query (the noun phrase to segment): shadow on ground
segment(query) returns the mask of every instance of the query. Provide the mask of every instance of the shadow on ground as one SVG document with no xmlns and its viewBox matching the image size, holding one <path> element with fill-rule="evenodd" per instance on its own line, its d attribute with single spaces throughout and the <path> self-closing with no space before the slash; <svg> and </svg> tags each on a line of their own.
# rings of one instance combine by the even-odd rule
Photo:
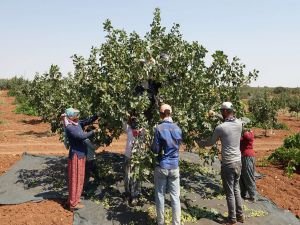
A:
<svg viewBox="0 0 300 225">
<path fill-rule="evenodd" d="M 43 122 L 41 119 L 34 119 L 26 120 L 25 119 L 21 120 L 22 123 L 31 125 L 35 125 L 39 124 Z"/>
<path fill-rule="evenodd" d="M 152 173 L 145 177 L 148 181 L 143 182 L 143 186 L 141 195 L 136 205 L 132 205 L 128 204 L 127 197 L 124 193 L 124 156 L 116 153 L 102 152 L 96 156 L 96 171 L 94 175 L 94 180 L 89 183 L 83 202 L 86 207 L 75 212 L 73 225 L 120 224 L 155 224 L 155 211 L 153 177 Z M 17 204 L 28 201 L 38 201 L 44 199 L 66 199 L 67 195 L 67 159 L 63 157 L 53 156 L 42 156 L 24 155 L 22 160 L 16 163 L 14 167 L 0 178 L 0 204 Z M 219 170 L 213 168 L 219 168 L 219 164 L 204 167 L 197 155 L 190 153 L 181 153 L 180 172 L 181 170 L 181 195 L 182 215 L 181 219 L 184 224 L 195 224 L 210 225 L 223 223 L 227 210 L 225 197 L 222 192 Z M 279 209 L 267 199 L 260 198 L 258 202 L 254 204 L 243 203 L 248 225 L 266 225 L 299 224 L 299 221 L 290 212 Z M 170 199 L 167 194 L 166 201 L 165 219 L 167 224 L 171 222 L 171 216 Z"/>
<path fill-rule="evenodd" d="M 51 133 L 48 131 L 40 132 L 32 131 L 33 130 L 25 132 L 19 133 L 18 134 L 18 135 L 23 136 L 34 136 L 38 138 L 47 137 L 49 137 L 55 135 Z"/>
</svg>

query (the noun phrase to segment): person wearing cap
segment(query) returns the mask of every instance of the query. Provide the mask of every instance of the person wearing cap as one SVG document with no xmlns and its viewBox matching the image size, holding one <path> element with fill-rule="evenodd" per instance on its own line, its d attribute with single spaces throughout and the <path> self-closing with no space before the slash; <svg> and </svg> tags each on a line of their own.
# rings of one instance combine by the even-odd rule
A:
<svg viewBox="0 0 300 225">
<path fill-rule="evenodd" d="M 222 158 L 221 169 L 221 175 L 223 186 L 225 193 L 227 202 L 228 212 L 228 225 L 232 225 L 238 222 L 244 222 L 244 219 L 242 205 L 242 200 L 241 196 L 239 183 L 241 172 L 242 165 L 241 162 L 240 141 L 242 129 L 242 125 L 241 121 L 235 118 L 233 106 L 231 102 L 223 102 L 220 109 L 222 116 L 224 120 L 222 124 L 218 125 L 215 129 L 211 138 L 207 141 L 201 141 L 200 144 L 201 147 L 210 146 L 214 145 L 220 138 L 221 144 L 221 154 Z"/>
<path fill-rule="evenodd" d="M 180 194 L 179 155 L 179 149 L 182 139 L 182 132 L 180 128 L 173 121 L 171 117 L 172 110 L 171 106 L 167 104 L 163 104 L 160 108 L 160 116 L 161 120 L 159 124 L 155 127 L 154 136 L 153 142 L 151 148 L 154 153 L 157 154 L 157 164 L 155 168 L 154 176 L 155 192 L 155 196 L 157 219 L 158 225 L 164 225 L 164 204 L 166 191 L 168 190 L 170 194 L 172 210 L 172 225 L 179 225 L 181 216 Z"/>
<path fill-rule="evenodd" d="M 255 154 L 253 146 L 254 140 L 254 134 L 252 130 L 246 127 L 248 122 L 242 120 L 243 125 L 243 129 L 242 136 L 240 142 L 240 149 L 242 156 L 241 161 L 242 159 L 242 168 L 240 182 L 241 195 L 243 199 L 249 198 L 248 199 L 249 201 L 254 202 L 256 201 L 256 193 L 255 172 Z"/>
<path fill-rule="evenodd" d="M 84 126 L 91 124 L 99 118 L 95 115 L 83 120 L 79 120 L 79 110 L 72 108 L 68 108 L 65 112 L 65 118 L 64 118 L 66 137 L 68 138 L 69 146 L 68 171 L 68 187 L 69 189 L 68 204 L 71 210 L 79 209 L 84 207 L 84 205 L 80 204 L 80 197 L 82 193 L 84 181 L 85 171 L 85 166 L 87 147 L 84 141 L 88 138 L 92 136 L 99 131 L 98 129 L 87 132 L 83 131 Z"/>
</svg>

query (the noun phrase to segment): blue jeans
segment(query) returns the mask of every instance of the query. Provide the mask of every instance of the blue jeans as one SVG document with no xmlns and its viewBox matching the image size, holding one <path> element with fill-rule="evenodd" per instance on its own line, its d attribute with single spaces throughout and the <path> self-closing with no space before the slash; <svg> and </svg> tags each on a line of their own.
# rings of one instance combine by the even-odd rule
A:
<svg viewBox="0 0 300 225">
<path fill-rule="evenodd" d="M 155 197 L 156 207 L 157 219 L 158 225 L 163 225 L 164 223 L 164 208 L 165 194 L 167 190 L 170 194 L 171 203 L 172 209 L 172 225 L 180 225 L 181 212 L 180 197 L 180 183 L 179 168 L 175 169 L 164 169 L 158 166 L 155 169 L 154 177 L 155 187 Z"/>
</svg>

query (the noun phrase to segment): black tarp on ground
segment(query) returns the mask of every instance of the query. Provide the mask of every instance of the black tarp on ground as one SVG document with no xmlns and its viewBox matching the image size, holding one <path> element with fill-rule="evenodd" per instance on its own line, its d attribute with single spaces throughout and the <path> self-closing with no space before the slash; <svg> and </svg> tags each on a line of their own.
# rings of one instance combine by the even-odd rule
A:
<svg viewBox="0 0 300 225">
<path fill-rule="evenodd" d="M 123 156 L 119 154 L 109 153 L 102 153 L 97 156 L 97 164 L 102 168 L 99 168 L 100 177 L 98 181 L 91 184 L 87 199 L 83 201 L 86 207 L 75 212 L 73 225 L 124 224 L 153 224 L 153 219 L 149 217 L 149 213 L 154 212 L 155 208 L 153 186 L 152 182 L 143 184 L 143 197 L 136 208 L 128 205 L 124 195 L 123 178 Z M 66 198 L 67 194 L 66 183 L 66 158 L 54 156 L 35 156 L 25 154 L 22 159 L 18 162 L 5 174 L 0 177 L 0 204 L 17 204 L 29 201 L 40 201 L 44 199 L 62 198 Z M 206 225 L 222 223 L 224 213 L 227 211 L 226 202 L 221 192 L 219 171 L 220 167 L 219 163 L 215 162 L 211 167 L 201 167 L 197 166 L 200 161 L 199 157 L 194 154 L 185 152 L 180 155 L 185 161 L 181 162 L 181 184 L 182 188 L 181 192 L 182 212 L 187 212 L 198 219 L 194 222 L 187 222 L 184 224 L 201 224 Z M 247 218 L 245 225 L 296 225 L 300 224 L 299 220 L 289 211 L 280 209 L 267 199 L 260 197 L 256 203 L 243 202 Z M 259 217 L 253 216 L 259 214 L 267 214 Z M 171 204 L 167 197 L 167 205 Z"/>
<path fill-rule="evenodd" d="M 65 157 L 51 156 L 39 156 L 29 155 L 25 153 L 22 157 L 22 160 L 18 161 L 10 170 L 0 177 L 0 204 L 18 204 L 30 201 L 40 201 L 44 199 L 54 199 L 61 198 L 65 195 L 67 195 L 67 190 L 65 178 L 66 168 L 66 161 Z"/>
</svg>

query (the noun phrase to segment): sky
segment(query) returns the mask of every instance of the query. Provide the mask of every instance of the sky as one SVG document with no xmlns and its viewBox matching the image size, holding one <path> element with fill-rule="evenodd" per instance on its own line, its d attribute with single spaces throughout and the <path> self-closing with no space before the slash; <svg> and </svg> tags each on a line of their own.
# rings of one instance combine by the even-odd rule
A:
<svg viewBox="0 0 300 225">
<path fill-rule="evenodd" d="M 16 75 L 32 79 L 36 72 L 43 73 L 47 71 L 52 63 L 59 66 L 64 74 L 74 71 L 71 57 L 74 53 L 87 57 L 92 46 L 98 46 L 105 41 L 102 23 L 109 17 L 114 27 L 124 29 L 128 32 L 135 31 L 143 35 L 149 30 L 155 8 L 159 7 L 161 11 L 162 24 L 169 29 L 175 22 L 181 25 L 180 30 L 186 40 L 199 42 L 208 50 L 210 55 L 217 50 L 223 50 L 230 58 L 237 56 L 246 66 L 249 71 L 256 69 L 260 71 L 258 79 L 250 86 L 269 86 L 300 87 L 300 0 L 167 0 L 112 0 L 108 1 L 96 0 L 28 0 L 24 1 L 16 0 L 1 0 L 0 5 L 0 78 L 10 78 Z"/>
</svg>

